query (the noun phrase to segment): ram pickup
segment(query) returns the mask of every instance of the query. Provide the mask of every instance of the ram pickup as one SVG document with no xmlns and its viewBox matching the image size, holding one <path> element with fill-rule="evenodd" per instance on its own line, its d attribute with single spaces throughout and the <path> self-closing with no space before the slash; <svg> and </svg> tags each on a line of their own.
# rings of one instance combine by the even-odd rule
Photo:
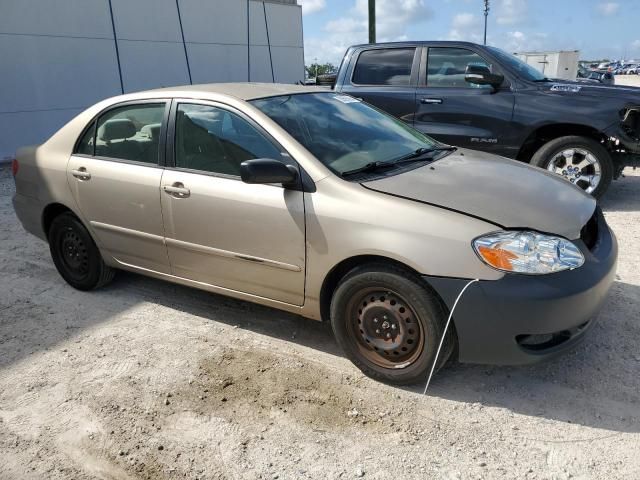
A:
<svg viewBox="0 0 640 480">
<path fill-rule="evenodd" d="M 354 96 L 390 113 L 440 141 L 456 146 L 485 151 L 529 163 L 556 173 L 596 197 L 602 196 L 613 179 L 620 177 L 624 167 L 640 165 L 640 88 L 584 83 L 547 78 L 539 71 L 499 48 L 466 42 L 436 41 L 355 45 L 347 50 L 336 77 L 335 90 Z"/>
</svg>

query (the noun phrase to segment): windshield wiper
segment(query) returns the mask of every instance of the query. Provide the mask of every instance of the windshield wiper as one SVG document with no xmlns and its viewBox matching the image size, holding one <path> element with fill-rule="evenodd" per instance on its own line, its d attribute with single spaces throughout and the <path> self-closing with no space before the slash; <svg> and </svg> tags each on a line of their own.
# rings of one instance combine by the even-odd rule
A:
<svg viewBox="0 0 640 480">
<path fill-rule="evenodd" d="M 385 162 L 377 161 L 375 162 L 370 162 L 361 167 L 354 169 L 342 172 L 340 175 L 344 177 L 359 173 L 373 171 L 382 168 L 387 168 L 392 166 L 394 164 L 391 162 Z"/>
<path fill-rule="evenodd" d="M 457 150 L 457 147 L 449 146 L 443 146 L 439 147 L 430 147 L 432 148 L 421 147 L 410 153 L 390 161 L 380 161 L 370 162 L 361 167 L 340 173 L 342 177 L 348 176 L 359 173 L 374 171 L 383 168 L 388 168 L 401 163 L 405 163 L 415 161 L 421 161 L 425 160 L 423 157 L 428 154 L 440 151 L 453 151 Z"/>
<path fill-rule="evenodd" d="M 393 161 L 393 164 L 406 163 L 416 161 L 422 161 L 424 156 L 431 153 L 442 151 L 456 151 L 458 147 L 442 145 L 444 146 L 427 148 L 423 147 L 416 150 Z"/>
</svg>

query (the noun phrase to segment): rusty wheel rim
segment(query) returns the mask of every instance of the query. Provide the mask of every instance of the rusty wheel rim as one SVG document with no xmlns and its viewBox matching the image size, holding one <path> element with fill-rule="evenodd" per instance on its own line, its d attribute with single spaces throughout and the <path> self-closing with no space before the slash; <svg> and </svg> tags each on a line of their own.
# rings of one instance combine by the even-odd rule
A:
<svg viewBox="0 0 640 480">
<path fill-rule="evenodd" d="M 393 369 L 404 368 L 414 363 L 423 352 L 425 341 L 424 330 L 418 316 L 412 306 L 398 293 L 390 290 L 377 287 L 373 287 L 360 290 L 354 295 L 348 306 L 348 333 L 360 352 L 367 360 L 380 367 Z"/>
</svg>

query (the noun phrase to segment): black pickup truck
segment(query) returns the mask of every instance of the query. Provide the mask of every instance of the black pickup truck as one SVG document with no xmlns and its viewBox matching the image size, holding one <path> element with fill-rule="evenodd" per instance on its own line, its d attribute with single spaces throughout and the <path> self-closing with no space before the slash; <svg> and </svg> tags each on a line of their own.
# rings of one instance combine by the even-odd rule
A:
<svg viewBox="0 0 640 480">
<path fill-rule="evenodd" d="M 550 79 L 516 57 L 497 48 L 465 42 L 423 41 L 352 46 L 347 50 L 336 78 L 335 89 L 362 99 L 392 114 L 442 142 L 462 147 L 486 151 L 530 163 L 557 173 L 598 198 L 604 193 L 612 180 L 620 176 L 624 167 L 640 164 L 640 88 L 602 85 Z"/>
</svg>

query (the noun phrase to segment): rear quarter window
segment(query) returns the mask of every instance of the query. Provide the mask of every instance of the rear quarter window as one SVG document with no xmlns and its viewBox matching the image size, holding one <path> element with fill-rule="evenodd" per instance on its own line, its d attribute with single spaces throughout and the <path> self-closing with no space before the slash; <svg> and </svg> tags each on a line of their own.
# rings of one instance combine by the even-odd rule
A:
<svg viewBox="0 0 640 480">
<path fill-rule="evenodd" d="M 415 52 L 415 48 L 392 48 L 390 49 L 378 49 L 363 51 L 358 57 L 352 78 L 352 83 L 363 85 L 387 85 L 408 86 L 410 83 L 411 72 Z"/>
</svg>

